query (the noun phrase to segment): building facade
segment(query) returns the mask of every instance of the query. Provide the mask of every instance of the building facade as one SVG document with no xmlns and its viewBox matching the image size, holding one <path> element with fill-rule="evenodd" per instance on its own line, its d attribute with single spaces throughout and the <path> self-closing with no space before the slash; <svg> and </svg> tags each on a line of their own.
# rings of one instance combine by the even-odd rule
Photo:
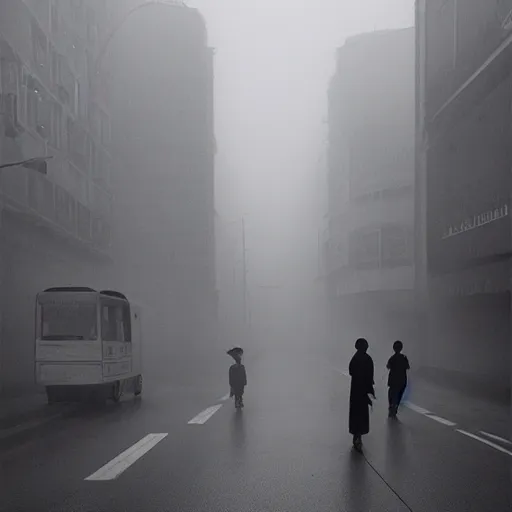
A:
<svg viewBox="0 0 512 512">
<path fill-rule="evenodd" d="M 417 281 L 424 291 L 425 337 L 422 343 L 422 366 L 430 375 L 479 391 L 486 390 L 505 399 L 510 394 L 511 316 L 510 285 L 511 232 L 510 209 L 512 151 L 510 147 L 511 130 L 512 64 L 511 1 L 466 2 L 431 0 L 417 2 L 418 107 L 417 112 L 418 147 L 417 172 L 422 210 L 418 212 L 418 265 L 424 266 L 423 279 Z"/>
<path fill-rule="evenodd" d="M 99 0 L 85 2 L 76 0 L 8 0 L 2 2 L 0 23 L 0 164 L 41 156 L 51 156 L 46 176 L 18 166 L 0 171 L 1 258 L 0 301 L 1 316 L 0 341 L 0 385 L 5 392 L 21 390 L 33 386 L 34 301 L 36 293 L 45 287 L 59 285 L 109 286 L 109 270 L 111 258 L 112 198 L 110 175 L 112 160 L 110 141 L 110 117 L 104 97 L 100 94 L 93 97 L 90 91 L 91 69 L 98 46 L 104 34 L 107 17 L 106 2 Z"/>
<path fill-rule="evenodd" d="M 351 38 L 338 50 L 336 70 L 329 89 L 328 228 L 326 259 L 327 282 L 331 321 L 335 337 L 353 327 L 354 333 L 380 339 L 410 337 L 411 296 L 414 288 L 413 222 L 414 214 L 414 29 L 404 29 L 365 34 Z"/>
<path fill-rule="evenodd" d="M 154 358 L 155 364 L 178 353 L 182 362 L 185 352 L 192 354 L 195 347 L 204 347 L 215 336 L 217 300 L 215 262 L 214 160 L 215 155 L 213 88 L 213 50 L 208 47 L 205 23 L 198 11 L 178 4 L 152 4 L 135 11 L 118 32 L 102 67 L 112 75 L 111 99 L 115 153 L 120 155 L 113 179 L 116 192 L 116 239 L 114 243 L 115 259 L 119 264 L 119 278 L 129 296 L 136 296 L 149 309 L 145 326 L 147 339 L 154 339 L 159 347 L 152 352 L 148 344 L 148 358 Z"/>
</svg>

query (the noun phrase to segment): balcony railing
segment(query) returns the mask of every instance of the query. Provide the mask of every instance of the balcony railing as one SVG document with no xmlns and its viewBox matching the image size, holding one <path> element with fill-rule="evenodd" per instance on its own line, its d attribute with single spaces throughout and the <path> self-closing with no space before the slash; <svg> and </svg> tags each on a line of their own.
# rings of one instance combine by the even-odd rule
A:
<svg viewBox="0 0 512 512">
<path fill-rule="evenodd" d="M 62 181 L 62 162 L 71 159 L 79 169 L 78 173 L 90 182 L 88 132 L 79 122 L 67 116 L 68 124 L 62 108 L 52 108 L 58 101 L 36 79 L 29 80 L 31 75 L 7 43 L 0 40 L 0 92 L 2 110 L 0 117 L 0 136 L 4 138 L 2 158 L 8 161 L 16 161 L 27 155 L 52 153 L 55 157 L 50 164 L 48 177 L 28 172 L 20 167 L 5 169 L 0 173 L 0 191 L 7 207 L 21 213 L 38 224 L 43 224 L 60 234 L 64 234 L 70 241 L 88 246 L 94 251 L 107 255 L 110 243 L 110 216 L 105 207 L 100 211 L 93 211 L 82 194 L 74 195 L 68 191 L 74 189 Z M 24 137 L 16 137 L 22 133 Z M 14 95 L 16 101 L 11 101 Z M 3 100 L 9 97 L 9 102 Z"/>
</svg>

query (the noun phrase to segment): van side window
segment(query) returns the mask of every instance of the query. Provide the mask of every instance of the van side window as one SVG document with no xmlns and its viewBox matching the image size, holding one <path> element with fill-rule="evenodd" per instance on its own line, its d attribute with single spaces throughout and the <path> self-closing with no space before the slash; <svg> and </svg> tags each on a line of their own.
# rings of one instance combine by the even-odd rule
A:
<svg viewBox="0 0 512 512">
<path fill-rule="evenodd" d="M 104 305 L 102 308 L 102 316 L 101 320 L 102 330 L 102 336 L 103 340 L 108 341 L 116 341 L 119 339 L 117 329 L 117 325 L 115 311 L 116 308 L 112 306 L 108 306 Z"/>
<path fill-rule="evenodd" d="M 118 341 L 131 342 L 130 305 L 104 305 L 102 308 L 102 336 L 104 341 Z"/>
<path fill-rule="evenodd" d="M 132 341 L 131 327 L 130 306 L 127 304 L 125 304 L 122 309 L 122 316 L 123 332 L 124 336 L 123 337 L 123 341 L 128 342 Z"/>
</svg>

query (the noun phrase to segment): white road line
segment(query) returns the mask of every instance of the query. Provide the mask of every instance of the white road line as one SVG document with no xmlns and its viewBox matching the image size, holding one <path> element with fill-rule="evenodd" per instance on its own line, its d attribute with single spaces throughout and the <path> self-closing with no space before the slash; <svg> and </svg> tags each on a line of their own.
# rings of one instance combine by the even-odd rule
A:
<svg viewBox="0 0 512 512">
<path fill-rule="evenodd" d="M 161 433 L 157 434 L 153 433 L 146 436 L 129 448 L 113 459 L 97 471 L 85 479 L 89 481 L 102 481 L 115 479 L 120 475 L 140 458 L 169 434 L 165 433 Z"/>
<path fill-rule="evenodd" d="M 452 427 L 456 426 L 456 423 L 455 423 L 451 421 L 435 415 L 433 414 L 426 414 L 426 418 L 427 417 L 442 424 L 447 426 Z"/>
<path fill-rule="evenodd" d="M 229 399 L 230 397 L 230 393 L 227 393 L 227 394 L 223 396 L 220 400 L 221 401 L 225 401 Z"/>
<path fill-rule="evenodd" d="M 410 402 L 405 402 L 405 405 L 410 409 L 420 414 L 427 415 L 432 414 L 428 410 L 414 404 Z"/>
<path fill-rule="evenodd" d="M 512 452 L 507 450 L 504 448 L 498 445 L 476 435 L 460 429 L 457 429 L 457 432 L 461 433 L 471 438 L 479 441 L 501 452 L 509 455 L 512 456 Z"/>
<path fill-rule="evenodd" d="M 206 409 L 200 413 L 195 417 L 188 422 L 188 424 L 198 424 L 200 425 L 205 423 L 209 419 L 221 408 L 223 404 L 219 404 L 214 406 L 213 406 Z"/>
<path fill-rule="evenodd" d="M 512 441 L 509 440 L 501 437 L 494 434 L 489 433 L 484 431 L 480 431 L 480 434 L 500 442 L 510 445 L 512 445 Z"/>
</svg>

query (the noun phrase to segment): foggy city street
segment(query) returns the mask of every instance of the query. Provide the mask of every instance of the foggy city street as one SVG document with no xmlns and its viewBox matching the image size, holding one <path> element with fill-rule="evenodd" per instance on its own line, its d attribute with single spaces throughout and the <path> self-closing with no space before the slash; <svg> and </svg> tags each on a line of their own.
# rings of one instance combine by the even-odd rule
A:
<svg viewBox="0 0 512 512">
<path fill-rule="evenodd" d="M 512 220 L 512 0 L 0 0 L 0 512 L 407 512 L 504 512 L 512 510 Z"/>
</svg>

